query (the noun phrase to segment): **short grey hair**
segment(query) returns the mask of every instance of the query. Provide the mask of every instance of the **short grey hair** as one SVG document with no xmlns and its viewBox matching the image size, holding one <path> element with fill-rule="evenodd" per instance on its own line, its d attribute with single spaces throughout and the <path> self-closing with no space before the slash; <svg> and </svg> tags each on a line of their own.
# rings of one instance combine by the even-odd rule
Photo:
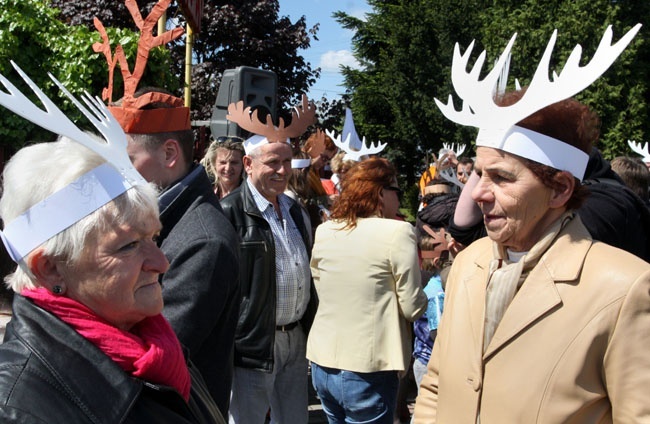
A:
<svg viewBox="0 0 650 424">
<path fill-rule="evenodd" d="M 66 186 L 81 176 L 105 162 L 101 156 L 82 145 L 66 138 L 62 138 L 55 142 L 33 144 L 22 149 L 14 155 L 6 165 L 3 174 L 3 191 L 0 200 L 0 217 L 5 224 L 12 221 L 34 205 Z M 145 220 L 158 219 L 157 190 L 152 184 L 135 186 L 42 244 L 45 255 L 74 264 L 81 258 L 83 253 L 98 236 L 111 228 L 128 223 Z M 18 293 L 25 288 L 31 289 L 41 286 L 28 267 L 32 257 L 31 252 L 18 263 L 18 267 L 15 272 L 5 277 L 5 282 L 9 288 Z M 98 138 L 99 143 L 104 142 Z"/>
</svg>

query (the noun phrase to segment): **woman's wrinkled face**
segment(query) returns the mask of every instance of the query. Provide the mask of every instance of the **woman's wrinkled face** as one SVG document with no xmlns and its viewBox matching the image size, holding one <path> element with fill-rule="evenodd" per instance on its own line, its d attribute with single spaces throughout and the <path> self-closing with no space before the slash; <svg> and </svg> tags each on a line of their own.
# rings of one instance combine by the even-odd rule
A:
<svg viewBox="0 0 650 424">
<path fill-rule="evenodd" d="M 217 148 L 214 163 L 215 172 L 219 181 L 227 185 L 238 186 L 242 179 L 243 164 L 242 155 L 240 151 L 221 148 Z"/>
<path fill-rule="evenodd" d="M 472 192 L 472 198 L 479 205 L 484 217 L 484 223 L 489 237 L 496 242 L 514 251 L 527 251 L 538 241 L 546 229 L 556 218 L 551 215 L 550 200 L 554 192 L 539 180 L 520 158 L 500 150 L 481 146 L 477 150 L 477 159 L 474 169 L 481 179 Z"/>
<path fill-rule="evenodd" d="M 75 265 L 64 265 L 61 274 L 66 287 L 66 296 L 76 300 L 93 310 L 97 315 L 116 327 L 127 331 L 134 325 L 146 317 L 157 315 L 162 311 L 163 303 L 159 275 L 167 270 L 169 264 L 165 256 L 157 245 L 155 239 L 161 227 L 158 218 L 153 218 L 133 225 L 116 226 L 109 231 L 98 236 L 94 246 L 90 246 Z"/>
</svg>

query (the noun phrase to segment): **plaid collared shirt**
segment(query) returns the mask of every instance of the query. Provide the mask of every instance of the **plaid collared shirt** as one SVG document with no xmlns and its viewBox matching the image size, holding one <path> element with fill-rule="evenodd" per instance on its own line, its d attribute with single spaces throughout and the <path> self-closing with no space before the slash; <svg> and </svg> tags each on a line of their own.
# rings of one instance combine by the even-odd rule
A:
<svg viewBox="0 0 650 424">
<path fill-rule="evenodd" d="M 310 297 L 309 287 L 310 277 L 310 272 L 308 254 L 300 232 L 290 214 L 291 198 L 281 193 L 278 198 L 282 219 L 275 210 L 273 204 L 263 197 L 248 179 L 246 179 L 254 200 L 264 219 L 269 223 L 274 239 L 276 271 L 276 325 L 285 325 L 296 321 L 302 318 Z"/>
</svg>

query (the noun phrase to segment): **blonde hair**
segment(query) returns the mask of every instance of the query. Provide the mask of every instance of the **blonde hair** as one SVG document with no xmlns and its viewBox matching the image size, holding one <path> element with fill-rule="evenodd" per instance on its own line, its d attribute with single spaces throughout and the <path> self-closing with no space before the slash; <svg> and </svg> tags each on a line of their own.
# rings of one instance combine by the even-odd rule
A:
<svg viewBox="0 0 650 424">
<path fill-rule="evenodd" d="M 220 137 L 211 142 L 205 152 L 204 157 L 200 160 L 200 164 L 204 167 L 210 179 L 213 183 L 213 186 L 217 184 L 218 178 L 214 164 L 217 154 L 217 150 L 220 148 L 231 151 L 237 151 L 241 153 L 241 157 L 245 156 L 245 151 L 243 146 L 243 142 L 228 138 L 222 141 Z M 243 180 L 244 175 L 243 166 L 242 167 L 242 172 L 241 179 Z"/>
</svg>

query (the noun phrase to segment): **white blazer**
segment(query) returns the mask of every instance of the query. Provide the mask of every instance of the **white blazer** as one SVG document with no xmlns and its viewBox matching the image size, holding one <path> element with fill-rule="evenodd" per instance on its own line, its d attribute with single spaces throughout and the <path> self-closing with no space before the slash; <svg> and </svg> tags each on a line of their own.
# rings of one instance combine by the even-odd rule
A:
<svg viewBox="0 0 650 424">
<path fill-rule="evenodd" d="M 314 283 L 319 299 L 319 305 L 307 343 L 307 358 L 321 366 L 358 372 L 369 372 L 408 369 L 411 352 L 411 322 L 420 317 L 426 310 L 427 300 L 421 285 L 415 231 L 411 224 L 401 221 L 374 217 L 358 219 L 356 228 L 342 231 L 343 223 L 335 221 L 328 221 L 318 226 L 312 254 L 311 267 Z"/>
</svg>

